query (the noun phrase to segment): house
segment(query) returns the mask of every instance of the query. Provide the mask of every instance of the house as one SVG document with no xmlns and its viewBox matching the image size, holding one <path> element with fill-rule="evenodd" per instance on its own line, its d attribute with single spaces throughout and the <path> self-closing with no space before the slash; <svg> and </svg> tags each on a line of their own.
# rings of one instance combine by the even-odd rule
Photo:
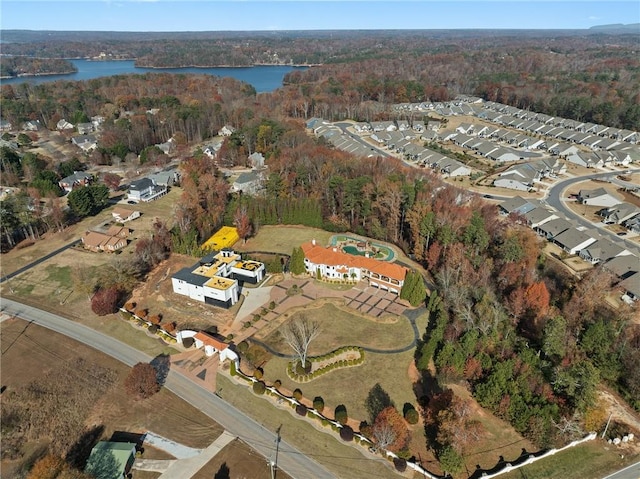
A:
<svg viewBox="0 0 640 479">
<path fill-rule="evenodd" d="M 254 195 L 263 189 L 263 176 L 261 172 L 254 170 L 241 173 L 235 181 L 232 186 L 233 191 L 240 192 L 243 194 Z"/>
<path fill-rule="evenodd" d="M 264 264 L 254 261 L 243 261 L 240 256 L 231 250 L 223 250 L 208 254 L 193 266 L 181 269 L 172 276 L 173 291 L 197 301 L 212 305 L 228 308 L 238 301 L 240 285 L 239 281 L 257 283 L 264 278 L 265 268 Z"/>
<path fill-rule="evenodd" d="M 127 242 L 126 238 L 121 237 L 94 231 L 88 231 L 81 237 L 81 241 L 86 249 L 95 252 L 99 252 L 103 251 L 110 252 L 114 252 L 126 246 Z"/>
<path fill-rule="evenodd" d="M 498 205 L 500 213 L 504 216 L 508 215 L 512 213 L 522 215 L 534 209 L 539 206 L 540 201 L 533 199 L 535 200 L 526 199 L 520 196 L 516 196 L 506 200 Z"/>
<path fill-rule="evenodd" d="M 390 262 L 380 261 L 364 256 L 358 256 L 345 253 L 334 247 L 324 248 L 313 241 L 301 244 L 305 258 L 304 262 L 307 272 L 315 277 L 330 279 L 349 280 L 358 281 L 366 279 L 370 285 L 375 287 L 399 294 L 408 270 L 404 267 Z"/>
<path fill-rule="evenodd" d="M 541 207 L 539 207 L 525 213 L 524 214 L 525 219 L 530 227 L 534 229 L 548 222 L 559 218 L 552 210 Z"/>
<path fill-rule="evenodd" d="M 556 236 L 565 231 L 571 228 L 574 228 L 574 225 L 567 220 L 562 218 L 558 218 L 546 222 L 537 226 L 538 227 L 534 228 L 537 233 L 542 236 L 549 240 L 552 240 Z"/>
<path fill-rule="evenodd" d="M 579 252 L 579 256 L 585 261 L 594 264 L 605 262 L 615 257 L 632 254 L 623 247 L 606 238 L 601 238 L 586 247 Z"/>
<path fill-rule="evenodd" d="M 620 203 L 605 209 L 600 212 L 600 215 L 604 217 L 603 222 L 607 224 L 621 224 L 639 214 L 640 214 L 640 208 L 630 203 Z"/>
<path fill-rule="evenodd" d="M 444 157 L 444 159 L 439 162 L 436 167 L 443 175 L 448 177 L 467 176 L 471 175 L 471 169 L 464 164 L 454 159 Z"/>
<path fill-rule="evenodd" d="M 126 227 L 115 225 L 113 225 L 109 227 L 105 233 L 110 236 L 115 237 L 123 238 L 127 238 L 131 235 L 132 231 L 132 230 Z"/>
<path fill-rule="evenodd" d="M 62 119 L 58 121 L 56 125 L 56 129 L 59 131 L 70 130 L 74 129 L 74 125 L 70 123 L 64 119 Z"/>
<path fill-rule="evenodd" d="M 636 273 L 621 281 L 618 285 L 618 287 L 625 291 L 625 295 L 629 298 L 634 301 L 640 300 L 640 273 Z"/>
<path fill-rule="evenodd" d="M 235 132 L 235 128 L 233 126 L 229 125 L 225 125 L 218 131 L 218 135 L 221 136 L 226 137 L 230 136 Z"/>
<path fill-rule="evenodd" d="M 132 182 L 129 187 L 127 199 L 138 202 L 147 202 L 155 200 L 162 196 L 166 195 L 168 190 L 166 186 L 157 185 L 154 181 L 148 178 L 142 178 Z"/>
<path fill-rule="evenodd" d="M 612 195 L 604 188 L 598 188 L 594 189 L 584 189 L 579 191 L 577 198 L 579 202 L 586 205 L 606 207 L 611 207 L 620 203 L 619 199 Z"/>
<path fill-rule="evenodd" d="M 91 133 L 94 131 L 94 127 L 93 123 L 89 122 L 87 123 L 80 123 L 76 125 L 77 132 L 81 135 L 86 135 Z"/>
<path fill-rule="evenodd" d="M 217 142 L 214 142 L 208 145 L 204 148 L 203 153 L 207 155 L 209 158 L 213 159 L 221 148 L 223 144 L 222 140 Z"/>
<path fill-rule="evenodd" d="M 596 238 L 585 232 L 574 228 L 570 228 L 553 237 L 553 241 L 565 251 L 572 255 L 579 253 L 584 248 L 596 242 Z"/>
<path fill-rule="evenodd" d="M 112 210 L 112 215 L 115 221 L 120 223 L 124 223 L 135 220 L 141 216 L 140 211 L 134 210 L 134 211 L 117 206 Z"/>
<path fill-rule="evenodd" d="M 167 142 L 155 145 L 156 146 L 164 153 L 168 155 L 172 154 L 175 150 L 176 149 L 176 145 L 175 140 L 172 139 L 174 138 L 170 138 Z"/>
<path fill-rule="evenodd" d="M 617 256 L 603 263 L 602 267 L 612 273 L 618 278 L 622 280 L 626 279 L 640 272 L 640 258 L 634 254 L 623 256 Z"/>
<path fill-rule="evenodd" d="M 93 175 L 83 172 L 79 172 L 75 171 L 72 175 L 66 177 L 59 181 L 59 185 L 66 193 L 71 192 L 74 188 L 79 187 L 83 187 L 89 185 L 93 180 Z"/>
<path fill-rule="evenodd" d="M 31 121 L 27 121 L 23 124 L 22 129 L 26 131 L 38 131 L 40 127 L 40 121 L 38 120 L 29 120 Z"/>
<path fill-rule="evenodd" d="M 136 443 L 120 442 L 100 441 L 92 449 L 85 468 L 85 472 L 93 475 L 98 479 L 126 479 L 135 461 L 136 449 Z"/>
<path fill-rule="evenodd" d="M 250 155 L 249 155 L 248 159 L 250 163 L 253 168 L 260 169 L 264 167 L 265 163 L 265 158 L 262 153 L 256 152 L 255 152 Z"/>
<path fill-rule="evenodd" d="M 161 171 L 150 174 L 146 177 L 153 181 L 156 185 L 161 186 L 170 187 L 176 185 L 180 183 L 180 174 L 176 168 L 172 167 Z"/>
<path fill-rule="evenodd" d="M 12 125 L 10 121 L 2 119 L 0 121 L 0 131 L 9 131 L 12 129 Z"/>
<path fill-rule="evenodd" d="M 567 161 L 587 168 L 602 167 L 604 164 L 603 160 L 597 155 L 595 153 L 591 152 L 588 153 L 579 151 L 566 156 Z"/>
<path fill-rule="evenodd" d="M 95 136 L 91 135 L 82 135 L 80 136 L 76 136 L 71 139 L 73 144 L 80 148 L 85 152 L 91 152 L 97 148 L 97 140 Z"/>
</svg>

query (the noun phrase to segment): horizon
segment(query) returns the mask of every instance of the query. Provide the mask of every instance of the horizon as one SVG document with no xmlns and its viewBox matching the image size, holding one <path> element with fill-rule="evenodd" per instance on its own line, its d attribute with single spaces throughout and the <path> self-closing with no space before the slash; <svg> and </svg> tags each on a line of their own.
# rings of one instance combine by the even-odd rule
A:
<svg viewBox="0 0 640 479">
<path fill-rule="evenodd" d="M 567 0 L 563 1 L 543 0 L 462 0 L 438 1 L 400 0 L 355 0 L 343 2 L 334 0 L 260 1 L 227 0 L 199 1 L 155 0 L 86 1 L 76 0 L 59 1 L 50 0 L 3 0 L 0 4 L 0 30 L 22 30 L 46 32 L 177 33 L 232 32 L 362 31 L 489 30 L 588 30 L 594 27 L 611 26 L 632 26 L 640 22 L 640 4 L 635 0 Z"/>
</svg>

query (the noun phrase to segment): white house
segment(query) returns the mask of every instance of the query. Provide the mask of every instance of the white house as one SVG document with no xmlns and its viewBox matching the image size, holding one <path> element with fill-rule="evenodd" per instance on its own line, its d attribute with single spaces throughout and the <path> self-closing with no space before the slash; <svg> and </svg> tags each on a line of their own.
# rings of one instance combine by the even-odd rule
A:
<svg viewBox="0 0 640 479">
<path fill-rule="evenodd" d="M 128 222 L 136 219 L 140 217 L 141 215 L 140 211 L 134 210 L 136 211 L 131 210 L 117 206 L 112 210 L 112 215 L 115 221 L 122 223 Z"/>
<path fill-rule="evenodd" d="M 233 126 L 229 125 L 225 125 L 218 131 L 218 135 L 221 136 L 226 137 L 230 136 L 235 132 L 235 128 Z"/>
<path fill-rule="evenodd" d="M 620 203 L 620 200 L 611 194 L 604 188 L 598 188 L 594 189 L 584 189 L 579 191 L 577 198 L 579 202 L 586 205 L 606 207 L 611 207 Z"/>
<path fill-rule="evenodd" d="M 570 228 L 552 238 L 554 242 L 558 245 L 565 251 L 572 255 L 579 253 L 584 248 L 596 242 L 595 238 L 587 233 L 574 228 Z"/>
<path fill-rule="evenodd" d="M 238 301 L 240 285 L 238 281 L 257 283 L 263 279 L 265 271 L 264 264 L 254 261 L 242 261 L 240 255 L 230 250 L 222 250 L 222 251 L 210 254 L 204 257 L 192 267 L 180 270 L 172 276 L 172 286 L 175 293 L 187 296 L 191 299 L 213 305 L 224 307 L 230 307 Z"/>
<path fill-rule="evenodd" d="M 218 353 L 220 364 L 226 360 L 233 361 L 237 365 L 239 358 L 236 352 L 231 348 L 229 344 L 203 331 L 182 330 L 177 333 L 176 338 L 182 345 L 185 338 L 193 338 L 195 347 L 199 349 L 204 348 L 205 355 L 210 357 Z"/>
<path fill-rule="evenodd" d="M 237 192 L 242 192 L 243 194 L 254 195 L 259 192 L 262 188 L 263 184 L 263 177 L 261 173 L 257 171 L 253 170 L 252 171 L 246 172 L 241 173 L 238 177 L 234 182 L 232 186 L 233 190 Z"/>
<path fill-rule="evenodd" d="M 147 202 L 152 201 L 166 195 L 168 191 L 167 186 L 157 185 L 152 179 L 146 178 L 142 178 L 130 183 L 127 199 L 138 202 Z"/>
<path fill-rule="evenodd" d="M 74 129 L 74 125 L 64 119 L 60 119 L 56 125 L 57 130 L 61 131 L 66 130 L 70 130 Z"/>
</svg>

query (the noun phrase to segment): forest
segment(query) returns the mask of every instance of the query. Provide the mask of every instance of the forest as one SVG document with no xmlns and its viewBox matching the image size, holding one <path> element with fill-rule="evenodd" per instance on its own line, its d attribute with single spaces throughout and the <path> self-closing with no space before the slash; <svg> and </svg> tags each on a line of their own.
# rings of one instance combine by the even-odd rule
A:
<svg viewBox="0 0 640 479">
<path fill-rule="evenodd" d="M 438 53 L 420 53 L 402 58 L 361 59 L 356 63 L 331 63 L 290 75 L 287 85 L 275 92 L 257 95 L 250 86 L 232 79 L 195 75 L 152 74 L 108 77 L 85 82 L 3 85 L 0 100 L 3 117 L 16 124 L 35 119 L 52 131 L 60 118 L 82 121 L 100 114 L 104 119 L 97 149 L 91 155 L 61 161 L 28 153 L 28 145 L 39 133 L 4 139 L 20 140 L 20 151 L 0 148 L 3 182 L 22 188 L 22 193 L 1 202 L 3 248 L 12 247 L 22 237 L 34 237 L 47 229 L 63 229 L 65 225 L 104 206 L 105 185 L 71 201 L 72 209 L 63 211 L 55 184 L 68 169 L 98 165 L 162 166 L 171 160 L 152 146 L 173 138 L 178 145 L 183 191 L 170 222 L 157 222 L 154 241 L 140 241 L 134 255 L 119 259 L 92 287 L 94 291 L 110 287 L 121 297 L 170 251 L 198 255 L 200 242 L 223 224 L 241 226 L 243 238 L 266 224 L 304 224 L 333 231 L 350 231 L 397 245 L 426 269 L 432 292 L 427 302 L 431 320 L 414 355 L 425 384 L 436 379 L 444 391 L 418 399 L 432 450 L 454 465 L 483 433 L 465 414 L 464 404 L 445 385 L 452 382 L 465 384 L 478 402 L 543 449 L 600 427 L 606 419 L 596 393 L 603 384 L 617 391 L 638 410 L 640 406 L 640 328 L 630 321 L 631 309 L 611 310 L 602 300 L 614 280 L 600 267 L 578 280 L 542 252 L 542 242 L 516 217 L 499 217 L 495 207 L 423 170 L 412 169 L 393 159 L 351 157 L 305 132 L 305 120 L 314 115 L 332 119 L 387 115 L 384 105 L 406 101 L 445 99 L 468 89 L 505 99 L 527 98 L 534 105 L 560 108 L 558 97 L 568 103 L 583 97 L 583 120 L 609 101 L 613 106 L 612 123 L 631 120 L 637 130 L 639 101 L 638 61 L 627 48 L 601 45 L 591 50 L 580 42 L 564 41 L 557 52 L 525 45 L 497 57 L 494 50 L 450 45 Z M 268 167 L 264 197 L 231 194 L 219 167 L 246 164 L 249 153 L 262 152 Z M 208 141 L 225 123 L 236 127 L 213 159 L 191 145 Z M 461 428 L 471 433 L 464 435 L 450 433 Z M 118 184 L 101 177 L 98 183 Z"/>
</svg>

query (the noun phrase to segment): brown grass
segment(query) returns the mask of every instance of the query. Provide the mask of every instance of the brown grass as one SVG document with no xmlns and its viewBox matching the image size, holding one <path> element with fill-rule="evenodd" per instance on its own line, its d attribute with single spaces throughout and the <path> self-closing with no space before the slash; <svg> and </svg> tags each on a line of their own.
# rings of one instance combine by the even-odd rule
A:
<svg viewBox="0 0 640 479">
<path fill-rule="evenodd" d="M 260 228 L 257 235 L 247 240 L 245 244 L 239 242 L 233 247 L 239 251 L 261 251 L 288 254 L 291 254 L 294 247 L 298 247 L 303 243 L 315 239 L 319 244 L 328 245 L 332 233 L 323 230 L 301 226 L 279 225 L 275 226 L 269 225 L 265 225 Z"/>
</svg>

